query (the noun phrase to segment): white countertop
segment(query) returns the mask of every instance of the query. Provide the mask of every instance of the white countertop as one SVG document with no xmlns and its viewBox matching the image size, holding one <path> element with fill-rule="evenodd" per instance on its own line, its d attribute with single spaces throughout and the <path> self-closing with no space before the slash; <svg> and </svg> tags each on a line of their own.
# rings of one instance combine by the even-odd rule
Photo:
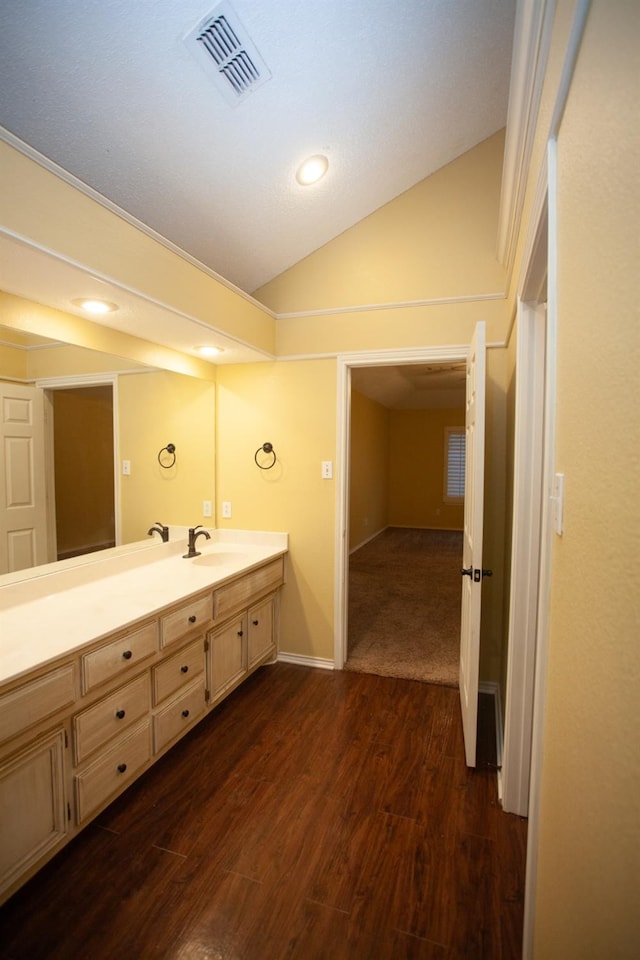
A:
<svg viewBox="0 0 640 960">
<path fill-rule="evenodd" d="M 179 536 L 184 531 L 184 537 L 165 544 L 158 541 L 145 541 L 92 555 L 79 563 L 65 562 L 32 569 L 28 575 L 11 574 L 0 578 L 0 684 L 129 625 L 193 594 L 208 589 L 285 553 L 288 548 L 288 534 L 210 529 L 211 540 L 200 537 L 195 545 L 201 556 L 191 559 L 182 558 L 187 551 L 186 528 L 177 528 Z"/>
</svg>

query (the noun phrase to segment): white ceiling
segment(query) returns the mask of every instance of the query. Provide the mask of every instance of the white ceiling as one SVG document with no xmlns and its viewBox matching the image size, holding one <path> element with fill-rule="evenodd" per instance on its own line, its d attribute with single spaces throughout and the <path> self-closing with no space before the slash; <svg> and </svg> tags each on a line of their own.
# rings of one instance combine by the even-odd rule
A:
<svg viewBox="0 0 640 960">
<path fill-rule="evenodd" d="M 353 367 L 351 371 L 351 388 L 389 409 L 406 410 L 445 408 L 451 409 L 464 407 L 466 390 L 466 363 L 410 363 L 394 365 Z"/>
<path fill-rule="evenodd" d="M 216 0 L 3 0 L 0 6 L 0 125 L 246 292 L 250 292 L 505 125 L 515 0 L 232 0 L 232 5 L 273 76 L 238 105 L 230 106 L 184 43 L 184 36 L 216 7 Z M 324 152 L 331 162 L 327 177 L 314 187 L 299 187 L 293 175 L 303 157 Z"/>
</svg>

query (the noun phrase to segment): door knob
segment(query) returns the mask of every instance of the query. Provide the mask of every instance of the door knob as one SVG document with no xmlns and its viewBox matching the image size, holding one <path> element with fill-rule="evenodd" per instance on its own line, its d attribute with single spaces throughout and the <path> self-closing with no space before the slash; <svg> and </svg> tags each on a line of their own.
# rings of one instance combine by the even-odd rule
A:
<svg viewBox="0 0 640 960">
<path fill-rule="evenodd" d="M 462 576 L 466 576 L 473 577 L 473 566 L 468 567 L 470 568 L 462 568 L 461 570 L 461 574 Z"/>
</svg>

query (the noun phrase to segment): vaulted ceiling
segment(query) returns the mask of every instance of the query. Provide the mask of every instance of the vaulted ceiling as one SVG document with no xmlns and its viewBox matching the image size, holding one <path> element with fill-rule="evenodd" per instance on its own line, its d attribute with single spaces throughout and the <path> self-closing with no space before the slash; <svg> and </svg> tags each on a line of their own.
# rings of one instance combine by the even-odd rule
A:
<svg viewBox="0 0 640 960">
<path fill-rule="evenodd" d="M 134 0 L 20 0 L 0 7 L 0 125 L 245 292 L 251 292 L 364 217 L 506 125 L 515 0 L 233 0 Z M 212 57 L 201 56 L 204 44 L 188 36 L 222 15 L 258 67 L 259 82 L 246 81 L 239 96 Z M 301 186 L 294 177 L 300 161 L 316 153 L 328 157 L 328 174 L 314 186 Z"/>
</svg>

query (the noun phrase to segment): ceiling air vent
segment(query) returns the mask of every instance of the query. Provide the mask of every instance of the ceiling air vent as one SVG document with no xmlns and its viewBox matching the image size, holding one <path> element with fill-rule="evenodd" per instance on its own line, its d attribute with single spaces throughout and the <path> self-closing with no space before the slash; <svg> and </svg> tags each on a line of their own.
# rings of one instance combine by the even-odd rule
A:
<svg viewBox="0 0 640 960">
<path fill-rule="evenodd" d="M 272 77 L 270 72 L 230 4 L 223 1 L 184 38 L 187 46 L 217 84 L 224 98 L 233 105 L 237 105 L 247 98 L 252 92 Z"/>
</svg>

